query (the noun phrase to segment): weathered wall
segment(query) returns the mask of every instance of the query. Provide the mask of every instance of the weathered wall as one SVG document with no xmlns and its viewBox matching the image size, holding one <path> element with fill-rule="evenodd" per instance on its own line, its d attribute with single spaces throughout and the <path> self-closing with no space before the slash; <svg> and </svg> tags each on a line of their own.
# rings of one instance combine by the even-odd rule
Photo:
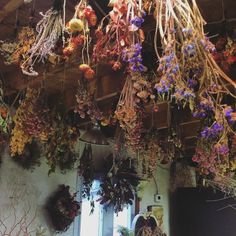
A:
<svg viewBox="0 0 236 236">
<path fill-rule="evenodd" d="M 11 227 L 17 223 L 21 219 L 25 212 L 29 210 L 27 214 L 27 222 L 29 223 L 34 217 L 36 211 L 36 215 L 35 219 L 29 227 L 31 231 L 41 226 L 45 227 L 47 231 L 44 236 L 52 236 L 55 234 L 49 230 L 48 225 L 45 219 L 43 210 L 46 199 L 52 192 L 56 190 L 59 184 L 71 185 L 72 190 L 76 190 L 76 171 L 69 172 L 67 175 L 63 175 L 59 172 L 51 174 L 48 178 L 48 166 L 44 161 L 40 167 L 36 168 L 34 172 L 26 171 L 19 167 L 16 163 L 12 161 L 7 152 L 4 153 L 2 165 L 0 169 L 0 191 L 0 220 L 3 220 L 9 232 Z M 73 235 L 73 225 L 66 234 L 60 234 L 63 235 Z M 5 229 L 2 224 L 0 227 L 1 232 L 0 235 L 2 235 Z M 15 229 L 19 229 L 19 224 Z M 12 236 L 17 234 L 11 233 Z M 16 213 L 16 217 L 14 217 L 14 213 Z M 38 235 L 34 233 L 31 235 Z"/>
</svg>

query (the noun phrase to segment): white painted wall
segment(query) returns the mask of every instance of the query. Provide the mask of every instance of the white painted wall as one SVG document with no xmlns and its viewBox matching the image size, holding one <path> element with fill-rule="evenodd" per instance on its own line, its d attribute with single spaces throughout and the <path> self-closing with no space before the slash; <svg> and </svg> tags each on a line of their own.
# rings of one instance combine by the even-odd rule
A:
<svg viewBox="0 0 236 236">
<path fill-rule="evenodd" d="M 0 169 L 0 215 L 0 219 L 5 219 L 4 222 L 9 229 L 14 223 L 14 217 L 13 204 L 16 210 L 16 217 L 18 221 L 22 215 L 27 206 L 31 206 L 30 214 L 33 215 L 37 209 L 37 214 L 36 219 L 32 225 L 31 229 L 33 230 L 41 226 L 45 227 L 47 231 L 44 236 L 52 236 L 56 233 L 51 232 L 47 226 L 47 223 L 45 219 L 43 210 L 42 209 L 48 196 L 50 196 L 52 192 L 56 190 L 59 184 L 71 185 L 72 191 L 76 191 L 76 171 L 68 172 L 65 176 L 60 173 L 52 173 L 48 178 L 48 167 L 46 163 L 42 161 L 41 166 L 36 168 L 33 172 L 27 171 L 18 166 L 15 162 L 13 162 L 6 151 L 3 156 L 3 161 L 2 165 Z M 73 225 L 66 233 L 60 235 L 65 236 L 73 236 Z M 34 231 L 31 236 L 37 235 Z M 15 236 L 17 234 L 12 233 L 11 236 Z M 3 231 L 3 225 L 0 229 Z M 4 234 L 0 232 L 0 235 Z"/>
<path fill-rule="evenodd" d="M 152 205 L 162 205 L 164 209 L 164 221 L 163 225 L 164 231 L 168 235 L 170 235 L 169 216 L 169 186 L 170 175 L 169 168 L 162 167 L 158 167 L 157 172 L 156 170 L 155 178 L 157 185 L 157 187 L 156 186 L 155 182 L 153 179 L 148 183 L 145 185 L 142 191 L 141 196 L 142 194 L 142 199 L 140 205 L 140 212 L 146 212 L 147 210 L 147 206 Z M 163 197 L 161 202 L 157 204 L 154 200 L 154 196 L 157 192 L 157 188 L 158 187 L 158 194 L 162 195 Z"/>
</svg>

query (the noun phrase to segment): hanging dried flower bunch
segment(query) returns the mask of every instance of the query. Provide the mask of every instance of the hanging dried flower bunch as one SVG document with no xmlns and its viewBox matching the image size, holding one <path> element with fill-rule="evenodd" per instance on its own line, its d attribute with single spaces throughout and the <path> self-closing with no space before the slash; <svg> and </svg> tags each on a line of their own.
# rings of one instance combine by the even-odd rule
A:
<svg viewBox="0 0 236 236">
<path fill-rule="evenodd" d="M 11 64 L 21 64 L 22 62 L 23 61 L 27 59 L 27 54 L 33 44 L 34 44 L 35 40 L 35 33 L 33 29 L 29 27 L 23 27 L 18 34 L 17 37 L 16 41 L 12 43 L 5 42 L 1 42 L 0 49 L 1 54 L 3 54 L 4 59 L 4 63 L 8 65 Z"/>
<path fill-rule="evenodd" d="M 55 231 L 58 232 L 63 232 L 67 231 L 70 226 L 73 222 L 76 216 L 79 214 L 80 206 L 79 202 L 76 201 L 76 192 L 72 195 L 70 192 L 70 186 L 60 185 L 58 189 L 48 200 L 46 205 L 46 209 L 51 221 Z"/>
<path fill-rule="evenodd" d="M 115 183 L 111 183 L 113 182 L 109 179 L 107 179 L 103 181 L 104 182 L 100 185 L 100 189 L 98 193 L 100 196 L 98 200 L 100 203 L 106 207 L 112 206 L 114 207 L 114 211 L 117 213 L 123 210 L 123 208 L 129 205 L 132 205 L 134 198 L 134 190 L 133 188 L 127 180 L 123 179 L 124 180 L 119 180 Z"/>
<path fill-rule="evenodd" d="M 4 102 L 3 97 L 3 91 L 1 87 L 0 90 L 0 131 L 1 135 L 8 134 L 12 120 L 10 114 L 8 113 L 10 113 L 8 105 Z"/>
<path fill-rule="evenodd" d="M 81 118 L 85 118 L 86 116 L 87 115 L 93 122 L 100 121 L 103 119 L 103 115 L 102 114 L 96 105 L 95 101 L 94 96 L 89 90 L 89 86 L 87 81 L 82 78 L 83 79 L 78 80 L 78 88 L 76 96 L 77 105 L 75 109 L 75 112 L 79 114 Z"/>
<path fill-rule="evenodd" d="M 219 67 L 215 61 L 212 54 L 215 50 L 214 46 L 205 35 L 203 27 L 205 23 L 198 8 L 195 0 L 190 1 L 184 0 L 161 0 L 155 1 L 155 10 L 154 15 L 156 19 L 156 41 L 158 31 L 160 35 L 163 49 L 163 53 L 160 57 L 157 51 L 160 63 L 157 71 L 158 81 L 155 86 L 157 99 L 166 99 L 171 100 L 180 105 L 184 106 L 188 105 L 194 116 L 203 120 L 205 126 L 202 131 L 193 160 L 199 162 L 199 167 L 206 174 L 218 172 L 222 175 L 227 175 L 229 169 L 227 167 L 229 163 L 229 137 L 234 135 L 233 126 L 236 120 L 235 112 L 229 104 L 225 104 L 225 98 L 230 95 L 235 99 L 235 95 L 231 92 L 230 86 L 236 88 L 236 83 L 227 76 Z"/>
<path fill-rule="evenodd" d="M 142 104 L 148 100 L 150 93 L 150 85 L 147 80 L 142 77 L 140 73 L 134 73 L 126 78 L 126 82 L 123 88 L 117 107 L 115 114 L 118 120 L 121 127 L 125 133 L 126 143 L 127 147 L 130 147 L 133 151 L 137 151 L 143 147 L 140 146 L 140 142 L 143 131 L 142 121 L 143 115 L 143 109 Z"/>
<path fill-rule="evenodd" d="M 75 149 L 75 144 L 77 140 L 78 134 L 76 128 L 70 126 L 70 125 L 66 124 L 64 120 L 60 117 L 59 117 L 54 120 L 52 125 L 53 129 L 51 130 L 53 130 L 49 136 L 48 140 L 45 144 L 44 148 L 44 152 L 47 160 L 50 167 L 49 174 L 55 171 L 57 167 L 63 172 L 73 169 L 78 157 L 78 154 Z"/>
<path fill-rule="evenodd" d="M 97 22 L 97 17 L 95 12 L 90 5 L 89 5 L 87 0 L 83 0 L 79 2 L 79 3 L 75 8 L 75 13 L 73 18 L 67 23 L 66 27 L 71 36 L 69 39 L 68 45 L 64 48 L 63 53 L 67 57 L 71 55 L 75 52 L 77 48 L 81 48 L 81 52 L 82 62 L 83 64 L 88 66 L 89 71 L 93 71 L 92 70 L 89 65 L 90 65 L 90 47 L 91 43 L 90 28 L 96 26 Z M 88 70 L 86 74 L 85 72 L 85 77 L 86 79 L 90 79 L 92 78 L 87 78 Z"/>
<path fill-rule="evenodd" d="M 50 132 L 50 125 L 48 121 L 48 110 L 44 108 L 44 106 L 40 103 L 39 99 L 40 91 L 36 89 L 32 89 L 28 88 L 26 92 L 26 95 L 23 101 L 21 102 L 19 107 L 16 112 L 15 116 L 13 118 L 14 123 L 14 127 L 12 131 L 10 143 L 10 148 L 11 156 L 22 155 L 26 144 L 31 143 L 33 138 L 35 138 L 44 143 L 48 139 L 48 135 Z"/>
<path fill-rule="evenodd" d="M 37 35 L 34 43 L 27 53 L 27 56 L 21 66 L 23 73 L 30 76 L 36 76 L 39 74 L 34 70 L 34 66 L 37 61 L 45 62 L 47 59 L 53 52 L 59 40 L 62 39 L 64 45 L 65 15 L 65 10 L 66 0 L 54 0 L 53 7 L 48 10 L 45 14 L 41 13 L 43 17 L 38 23 L 36 27 Z"/>
<path fill-rule="evenodd" d="M 152 177 L 155 172 L 157 168 L 158 163 L 160 163 L 167 158 L 165 156 L 166 154 L 161 147 L 159 142 L 160 142 L 159 138 L 157 137 L 159 136 L 154 133 L 150 134 L 151 133 L 148 133 L 144 140 L 144 146 L 143 151 L 141 156 L 142 160 L 142 169 L 143 175 L 148 177 L 148 178 Z"/>
<path fill-rule="evenodd" d="M 140 39 L 139 33 L 141 32 L 140 28 L 144 20 L 144 13 L 142 9 L 142 1 L 137 2 L 136 0 L 110 0 L 109 6 L 113 8 L 109 15 L 110 19 L 108 25 L 104 26 L 104 22 L 106 19 L 106 17 L 102 20 L 96 32 L 97 40 L 93 50 L 93 59 L 95 63 L 103 61 L 111 64 L 114 70 L 119 70 L 121 67 L 122 57 L 123 53 L 128 54 L 133 54 L 137 57 L 132 61 L 133 69 L 142 71 L 145 69 L 142 65 L 139 60 L 140 49 L 141 47 L 139 37 Z"/>
<path fill-rule="evenodd" d="M 79 172 L 79 173 L 83 178 L 83 187 L 82 194 L 83 198 L 87 198 L 90 199 L 90 192 L 95 176 L 95 172 L 93 162 L 92 149 L 91 145 L 88 145 L 86 144 L 82 154 L 80 158 L 80 163 L 78 168 Z"/>
<path fill-rule="evenodd" d="M 230 73 L 231 69 L 231 68 L 236 62 L 236 41 L 228 37 L 220 37 L 216 43 L 216 50 L 213 54 L 214 58 L 217 63 L 222 69 L 226 74 Z"/>
<path fill-rule="evenodd" d="M 114 161 L 113 165 L 110 171 L 104 175 L 104 179 L 100 185 L 100 189 L 98 192 L 99 197 L 98 201 L 105 207 L 113 206 L 115 212 L 117 213 L 121 211 L 126 207 L 133 204 L 133 202 L 135 195 L 135 190 L 139 182 L 139 178 L 133 163 L 130 158 L 125 159 L 125 158 L 118 157 Z"/>
</svg>

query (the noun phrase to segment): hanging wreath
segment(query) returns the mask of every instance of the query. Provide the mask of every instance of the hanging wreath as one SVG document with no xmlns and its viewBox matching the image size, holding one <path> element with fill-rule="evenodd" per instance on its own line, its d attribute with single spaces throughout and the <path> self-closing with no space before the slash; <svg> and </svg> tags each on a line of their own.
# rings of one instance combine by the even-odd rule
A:
<svg viewBox="0 0 236 236">
<path fill-rule="evenodd" d="M 70 186 L 60 185 L 57 190 L 48 200 L 46 205 L 46 209 L 49 217 L 51 221 L 53 227 L 55 231 L 59 232 L 63 232 L 67 231 L 70 226 L 73 222 L 76 216 L 79 214 L 80 206 L 79 202 L 76 201 L 76 193 L 72 195 L 70 192 Z"/>
</svg>

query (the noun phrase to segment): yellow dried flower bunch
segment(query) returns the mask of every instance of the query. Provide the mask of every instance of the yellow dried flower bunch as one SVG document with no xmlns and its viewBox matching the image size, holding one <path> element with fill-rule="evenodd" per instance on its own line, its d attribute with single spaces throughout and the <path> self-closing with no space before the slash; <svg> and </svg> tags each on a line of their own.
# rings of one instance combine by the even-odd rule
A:
<svg viewBox="0 0 236 236">
<path fill-rule="evenodd" d="M 26 97 L 25 98 L 20 105 L 14 117 L 13 116 L 13 120 L 15 124 L 14 128 L 12 131 L 12 135 L 10 141 L 10 150 L 11 156 L 20 155 L 23 153 L 25 146 L 27 143 L 31 143 L 32 139 L 32 136 L 26 133 L 24 129 L 24 122 L 25 112 L 28 108 L 28 110 L 32 110 L 32 105 L 31 101 L 35 99 L 37 92 L 37 91 L 32 89 L 28 89 L 26 93 Z"/>
<path fill-rule="evenodd" d="M 33 138 L 37 139 L 41 142 L 46 142 L 51 131 L 49 123 L 47 117 L 48 110 L 44 108 L 40 102 L 39 96 L 40 94 L 40 90 L 34 89 L 27 89 L 26 96 L 20 105 L 13 120 L 15 124 L 15 126 L 12 132 L 12 136 L 10 141 L 11 155 L 13 156 L 22 154 L 24 150 L 25 145 L 33 140 Z"/>
</svg>

